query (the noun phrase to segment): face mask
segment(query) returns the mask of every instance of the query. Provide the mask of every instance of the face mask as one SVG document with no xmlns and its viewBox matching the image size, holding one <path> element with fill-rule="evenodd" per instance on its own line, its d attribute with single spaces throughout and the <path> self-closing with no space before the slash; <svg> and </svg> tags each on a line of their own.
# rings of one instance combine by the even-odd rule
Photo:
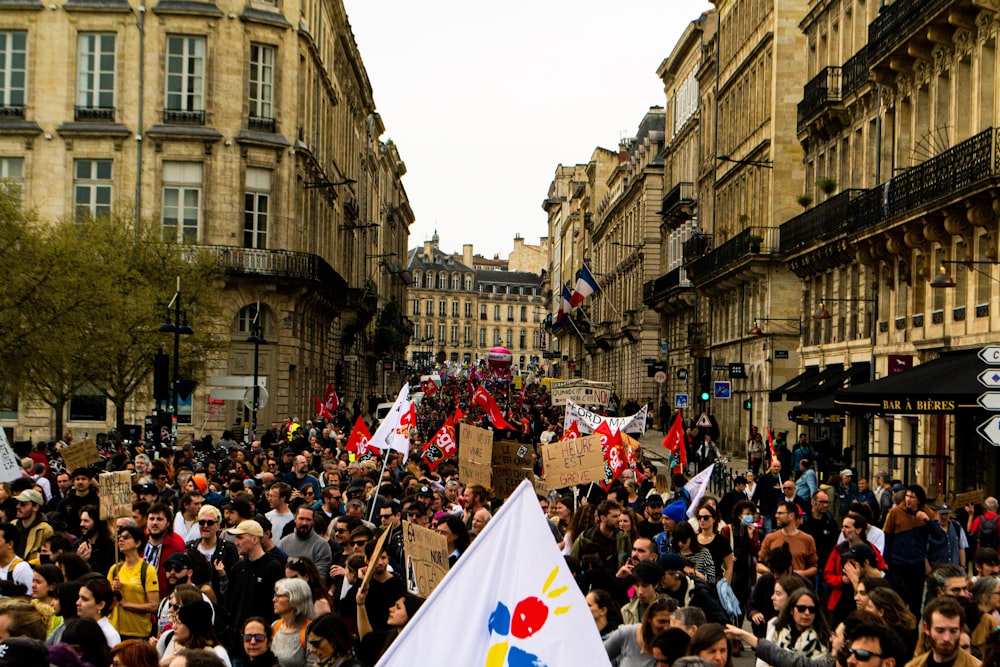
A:
<svg viewBox="0 0 1000 667">
<path fill-rule="evenodd" d="M 748 526 L 752 524 L 754 520 L 754 519 L 753 515 L 743 515 L 741 518 L 742 523 L 744 526 Z"/>
</svg>

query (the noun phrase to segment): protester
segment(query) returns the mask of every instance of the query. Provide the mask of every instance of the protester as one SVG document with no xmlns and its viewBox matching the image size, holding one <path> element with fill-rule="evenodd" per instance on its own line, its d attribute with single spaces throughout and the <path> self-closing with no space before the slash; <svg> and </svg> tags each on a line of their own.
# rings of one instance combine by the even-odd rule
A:
<svg viewBox="0 0 1000 667">
<path fill-rule="evenodd" d="M 241 631 L 242 648 L 248 659 L 244 667 L 280 667 L 277 659 L 270 649 L 270 631 L 264 618 L 257 617 L 251 617 L 244 622 Z"/>
<path fill-rule="evenodd" d="M 617 661 L 618 667 L 656 667 L 656 661 L 652 654 L 652 642 L 655 636 L 669 628 L 671 612 L 676 608 L 676 603 L 661 598 L 649 605 L 640 624 L 626 625 L 620 626 L 604 639 L 604 645 L 609 658 Z"/>
</svg>

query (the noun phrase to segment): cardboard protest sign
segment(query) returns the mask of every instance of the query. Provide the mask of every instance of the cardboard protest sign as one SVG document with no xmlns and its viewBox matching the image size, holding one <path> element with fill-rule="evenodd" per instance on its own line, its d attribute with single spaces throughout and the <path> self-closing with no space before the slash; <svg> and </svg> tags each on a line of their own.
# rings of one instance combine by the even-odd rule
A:
<svg viewBox="0 0 1000 667">
<path fill-rule="evenodd" d="M 985 495 L 983 490 L 976 490 L 974 491 L 966 492 L 955 495 L 952 504 L 953 508 L 963 508 L 970 504 L 974 505 L 983 503 Z"/>
<path fill-rule="evenodd" d="M 531 480 L 534 484 L 534 474 L 532 468 L 527 468 L 504 466 L 494 466 L 492 472 L 493 495 L 498 498 L 505 499 L 519 486 L 522 481 L 526 479 Z"/>
<path fill-rule="evenodd" d="M 132 516 L 132 485 L 131 474 L 126 471 L 116 471 L 118 472 L 101 473 L 99 477 L 100 519 L 112 519 Z"/>
<path fill-rule="evenodd" d="M 371 556 L 370 563 L 375 563 L 381 553 L 384 549 L 384 545 L 390 533 L 390 530 L 384 530 L 376 542 L 376 544 Z M 367 566 L 360 588 L 366 588 L 374 575 L 375 567 Z"/>
<path fill-rule="evenodd" d="M 446 538 L 438 532 L 407 521 L 402 521 L 402 530 L 404 541 L 405 565 L 405 578 L 408 592 L 426 599 L 449 571 L 449 557 Z"/>
<path fill-rule="evenodd" d="M 532 459 L 532 450 L 530 446 L 514 441 L 500 440 L 493 443 L 492 464 L 492 482 L 494 495 L 499 498 L 506 498 L 515 490 L 522 480 L 526 479 L 533 480 Z"/>
<path fill-rule="evenodd" d="M 77 468 L 87 466 L 93 463 L 99 463 L 101 460 L 96 444 L 92 439 L 87 439 L 78 443 L 65 447 L 59 452 L 63 459 L 67 471 L 72 471 Z"/>
<path fill-rule="evenodd" d="M 479 484 L 487 488 L 491 487 L 491 471 L 493 440 L 493 432 L 463 423 L 459 423 L 459 477 L 466 485 Z"/>
<path fill-rule="evenodd" d="M 605 468 L 600 436 L 588 436 L 586 437 L 558 441 L 542 447 L 546 486 L 550 489 L 555 489 L 584 483 L 605 481 Z"/>
<path fill-rule="evenodd" d="M 22 476 L 22 469 L 18 458 L 9 445 L 6 436 L 4 429 L 0 428 L 0 482 L 12 482 Z"/>
</svg>

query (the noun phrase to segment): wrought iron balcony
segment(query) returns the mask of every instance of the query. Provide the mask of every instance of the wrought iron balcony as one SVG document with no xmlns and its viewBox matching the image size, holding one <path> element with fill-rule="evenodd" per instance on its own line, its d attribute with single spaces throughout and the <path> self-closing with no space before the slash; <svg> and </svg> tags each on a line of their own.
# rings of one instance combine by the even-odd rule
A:
<svg viewBox="0 0 1000 667">
<path fill-rule="evenodd" d="M 780 249 L 782 254 L 793 253 L 802 248 L 809 247 L 828 240 L 856 227 L 853 218 L 859 207 L 850 205 L 867 191 L 860 189 L 850 189 L 838 194 L 782 224 L 780 228 Z"/>
<path fill-rule="evenodd" d="M 686 266 L 689 277 L 696 281 L 703 281 L 712 274 L 728 268 L 736 262 L 751 255 L 760 254 L 771 254 L 779 251 L 780 230 L 776 227 L 769 227 L 751 226 L 743 230 L 736 235 L 703 256 Z"/>
<path fill-rule="evenodd" d="M 691 288 L 691 282 L 686 278 L 686 273 L 682 267 L 677 267 L 654 280 L 645 282 L 643 293 L 643 302 L 648 307 L 652 307 L 657 303 L 664 301 L 674 294 Z"/>
<path fill-rule="evenodd" d="M 23 119 L 25 114 L 24 113 L 24 105 L 0 105 L 0 119 L 18 118 Z"/>
<path fill-rule="evenodd" d="M 248 116 L 248 129 L 261 132 L 271 133 L 275 133 L 276 129 L 276 120 L 271 118 Z"/>
<path fill-rule="evenodd" d="M 896 0 L 891 4 L 883 6 L 868 29 L 868 42 L 871 53 L 871 63 L 875 65 L 911 39 L 940 12 L 954 4 L 954 0 Z"/>
<path fill-rule="evenodd" d="M 798 105 L 798 115 L 797 128 L 799 132 L 803 130 L 809 120 L 830 104 L 841 101 L 841 67 L 831 66 L 825 68 L 805 85 L 803 92 L 803 99 Z"/>
<path fill-rule="evenodd" d="M 113 107 L 101 107 L 75 106 L 74 119 L 77 121 L 113 121 L 115 111 Z"/>
<path fill-rule="evenodd" d="M 280 250 L 256 249 L 227 246 L 203 246 L 193 246 L 193 249 L 211 254 L 215 257 L 219 265 L 227 274 L 277 278 L 312 282 L 320 285 L 330 292 L 342 296 L 347 287 L 346 281 L 322 257 L 309 253 Z"/>
<path fill-rule="evenodd" d="M 696 194 L 694 182 L 679 182 L 663 197 L 660 214 L 665 219 L 675 214 L 680 207 L 694 202 Z"/>
<path fill-rule="evenodd" d="M 856 92 L 870 79 L 870 61 L 869 48 L 865 44 L 857 53 L 844 63 L 841 74 L 841 94 L 843 100 Z"/>
<path fill-rule="evenodd" d="M 205 110 L 191 111 L 163 109 L 163 122 L 166 124 L 177 124 L 200 125 L 204 125 L 205 117 Z"/>
<path fill-rule="evenodd" d="M 712 236 L 703 234 L 695 234 L 683 243 L 682 251 L 683 263 L 686 264 L 695 260 L 711 250 L 712 246 Z"/>
</svg>

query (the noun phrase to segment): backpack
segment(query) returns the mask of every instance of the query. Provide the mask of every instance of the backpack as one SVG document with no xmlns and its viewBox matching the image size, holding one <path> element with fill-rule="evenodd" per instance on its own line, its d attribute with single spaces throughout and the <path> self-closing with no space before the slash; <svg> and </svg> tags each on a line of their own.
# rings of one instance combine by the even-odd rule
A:
<svg viewBox="0 0 1000 667">
<path fill-rule="evenodd" d="M 984 515 L 980 518 L 979 542 L 981 547 L 988 547 L 996 549 L 999 543 L 997 531 L 1000 515 L 995 514 L 993 518 L 989 519 Z"/>
<path fill-rule="evenodd" d="M 304 624 L 300 630 L 299 634 L 300 644 L 308 656 L 307 637 L 308 624 Z M 273 641 L 279 630 L 282 625 L 282 620 L 278 619 L 271 625 L 271 640 Z"/>
<path fill-rule="evenodd" d="M 147 572 L 150 566 L 145 560 L 141 560 L 140 573 L 140 579 L 141 587 L 145 593 L 145 590 Z M 124 561 L 120 561 L 115 567 L 112 573 L 112 579 L 118 576 L 119 573 L 124 564 Z"/>
</svg>

